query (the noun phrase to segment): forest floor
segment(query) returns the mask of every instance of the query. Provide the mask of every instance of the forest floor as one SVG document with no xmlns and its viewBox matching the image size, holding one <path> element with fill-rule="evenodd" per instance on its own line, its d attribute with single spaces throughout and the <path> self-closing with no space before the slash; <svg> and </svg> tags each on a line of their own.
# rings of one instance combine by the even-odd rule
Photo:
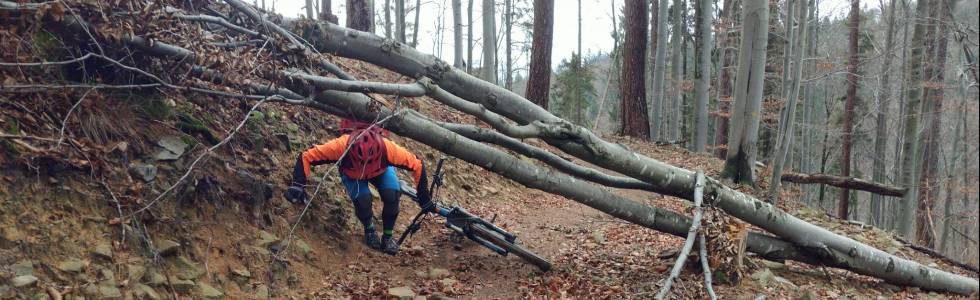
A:
<svg viewBox="0 0 980 300">
<path fill-rule="evenodd" d="M 392 257 L 364 247 L 360 230 L 334 170 L 324 165 L 314 171 L 323 187 L 308 211 L 288 203 L 281 196 L 299 151 L 337 135 L 337 119 L 312 109 L 270 103 L 247 115 L 246 125 L 227 143 L 205 159 L 183 181 L 179 180 L 204 150 L 229 134 L 249 109 L 237 100 L 223 102 L 194 94 L 93 91 L 69 120 L 66 116 L 82 91 L 48 94 L 4 94 L 0 100 L 0 129 L 6 134 L 58 137 L 62 120 L 68 120 L 63 143 L 35 140 L 0 139 L 0 299 L 184 298 L 281 299 L 389 298 L 405 289 L 422 298 L 447 297 L 473 299 L 652 298 L 676 259 L 668 254 L 680 248 L 682 239 L 624 222 L 573 201 L 522 186 L 500 176 L 458 160 L 447 161 L 446 184 L 436 199 L 459 205 L 484 218 L 496 217 L 496 223 L 518 236 L 519 243 L 551 261 L 555 268 L 546 274 L 512 256 L 502 257 L 468 241 L 460 251 L 451 247 L 449 231 L 432 219 Z M 863 275 L 791 262 L 784 264 L 748 257 L 744 278 L 739 282 L 714 284 L 721 299 L 756 299 L 761 296 L 777 299 L 915 299 L 954 298 L 958 296 L 893 286 Z M 789 186 L 784 190 L 785 208 L 800 217 L 898 255 L 947 270 L 976 277 L 904 246 L 881 230 L 836 220 L 793 201 L 799 193 Z M 631 149 L 671 164 L 717 176 L 723 164 L 719 159 L 673 147 L 609 137 Z M 691 262 L 672 291 L 680 299 L 705 299 L 700 270 Z M 628 198 L 689 215 L 688 201 L 633 190 L 615 190 Z M 338 58 L 339 65 L 360 79 L 395 82 L 405 78 L 367 64 Z M 421 98 L 405 104 L 437 119 L 474 124 L 475 120 Z M 417 142 L 394 138 L 431 164 L 444 155 Z M 402 231 L 418 208 L 403 197 L 397 232 Z M 153 200 L 177 181 L 181 183 L 168 196 Z M 3 61 L 18 61 L 17 53 L 2 52 Z M 3 82 L 23 80 L 9 72 Z"/>
</svg>

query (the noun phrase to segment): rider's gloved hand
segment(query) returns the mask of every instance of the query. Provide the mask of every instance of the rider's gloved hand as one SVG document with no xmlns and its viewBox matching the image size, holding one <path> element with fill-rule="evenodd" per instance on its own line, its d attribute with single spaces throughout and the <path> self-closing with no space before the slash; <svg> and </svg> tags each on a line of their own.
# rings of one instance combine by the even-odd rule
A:
<svg viewBox="0 0 980 300">
<path fill-rule="evenodd" d="M 307 203 L 308 199 L 307 195 L 304 189 L 300 186 L 292 185 L 287 190 L 285 193 L 285 198 L 290 202 L 294 204 L 301 205 Z"/>
<path fill-rule="evenodd" d="M 436 207 L 431 198 L 431 194 L 427 186 L 422 181 L 416 189 L 417 193 L 417 202 L 421 210 L 425 212 L 435 212 L 435 207 Z"/>
</svg>

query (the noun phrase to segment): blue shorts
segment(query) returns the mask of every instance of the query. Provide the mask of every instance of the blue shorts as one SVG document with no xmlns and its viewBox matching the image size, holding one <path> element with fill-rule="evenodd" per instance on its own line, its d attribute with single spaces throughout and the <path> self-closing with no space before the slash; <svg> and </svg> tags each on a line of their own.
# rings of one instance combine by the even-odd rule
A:
<svg viewBox="0 0 980 300">
<path fill-rule="evenodd" d="M 370 196 L 370 191 L 368 185 L 369 181 L 377 190 L 393 190 L 400 191 L 400 185 L 394 166 L 388 166 L 384 173 L 373 178 L 362 180 L 354 180 L 345 175 L 341 171 L 341 180 L 351 200 L 355 200 L 364 195 Z"/>
</svg>

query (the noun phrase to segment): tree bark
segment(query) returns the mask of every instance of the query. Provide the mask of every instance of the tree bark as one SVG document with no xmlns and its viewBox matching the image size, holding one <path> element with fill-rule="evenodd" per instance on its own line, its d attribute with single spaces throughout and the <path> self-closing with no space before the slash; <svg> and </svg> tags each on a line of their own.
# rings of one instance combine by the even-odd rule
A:
<svg viewBox="0 0 980 300">
<path fill-rule="evenodd" d="M 887 117 L 889 113 L 889 107 L 892 92 L 890 88 L 891 84 L 890 80 L 892 59 L 894 55 L 894 41 L 896 0 L 891 0 L 889 6 L 888 11 L 884 59 L 882 68 L 881 95 L 878 105 L 876 120 L 876 134 L 875 134 L 873 171 L 872 180 L 876 182 L 882 182 L 885 180 L 886 146 L 888 138 L 887 129 Z M 882 197 L 878 195 L 871 195 L 871 224 L 879 227 L 883 227 L 883 217 L 886 213 Z"/>
<path fill-rule="evenodd" d="M 966 134 L 961 134 L 965 125 L 967 115 L 965 109 L 962 105 L 958 109 L 960 114 L 956 119 L 957 124 L 953 136 L 954 141 L 951 149 L 954 154 L 954 158 L 950 160 L 947 170 L 947 181 L 946 198 L 944 202 L 943 215 L 943 229 L 938 249 L 940 252 L 947 253 L 952 225 L 954 221 L 951 215 L 952 211 L 951 207 L 954 200 L 953 196 L 954 192 L 953 186 L 956 181 L 956 177 L 954 172 L 957 162 L 962 160 L 966 150 L 965 144 L 960 141 L 967 138 Z M 959 184 L 964 185 L 967 184 L 965 180 Z M 966 169 L 966 164 L 964 160 L 963 169 Z M 967 197 L 965 194 L 960 197 Z M 963 95 L 965 100 L 966 95 Z M 962 147 L 959 145 L 965 145 Z"/>
<path fill-rule="evenodd" d="M 392 28 L 391 11 L 391 0 L 385 0 L 384 7 L 384 16 L 385 38 L 392 38 L 393 36 Z"/>
<path fill-rule="evenodd" d="M 722 176 L 730 179 L 735 182 L 755 186 L 755 176 L 753 168 L 756 160 L 758 134 L 763 93 L 764 77 L 764 71 L 766 62 L 767 34 L 769 19 L 768 15 L 769 11 L 766 0 L 745 0 L 742 15 L 743 24 L 738 59 L 738 74 L 734 90 L 734 100 L 731 110 L 731 126 L 728 138 L 728 149 Z"/>
<path fill-rule="evenodd" d="M 878 182 L 869 181 L 859 178 L 844 177 L 817 173 L 813 174 L 806 174 L 788 172 L 781 174 L 781 181 L 790 182 L 800 184 L 823 184 L 848 189 L 853 189 L 865 191 L 883 196 L 902 197 L 907 191 L 906 187 L 893 186 Z"/>
<path fill-rule="evenodd" d="M 683 70 L 683 54 L 684 42 L 682 32 L 686 32 L 686 27 L 682 21 L 684 9 L 684 0 L 675 0 L 671 9 L 672 16 L 671 19 L 672 22 L 671 39 L 670 43 L 671 47 L 671 98 L 670 105 L 671 111 L 667 116 L 669 120 L 667 125 L 669 129 L 669 141 L 678 141 L 682 139 L 681 134 L 681 125 L 684 121 L 682 107 L 683 87 L 684 83 Z"/>
<path fill-rule="evenodd" d="M 416 0 L 415 7 L 415 12 L 413 28 L 413 37 L 411 45 L 413 48 L 418 46 L 418 42 L 419 30 L 420 24 L 421 0 Z"/>
<path fill-rule="evenodd" d="M 729 29 L 733 27 L 732 13 L 735 9 L 733 6 L 735 1 L 731 0 L 724 0 L 719 21 L 719 35 L 720 67 L 717 86 L 718 102 L 717 111 L 718 113 L 715 125 L 714 139 L 715 149 L 714 153 L 717 158 L 725 158 L 728 141 L 730 115 L 729 112 L 730 103 L 732 100 L 732 88 L 731 71 L 730 69 L 734 62 L 734 53 L 729 45 L 733 39 Z"/>
<path fill-rule="evenodd" d="M 621 123 L 620 134 L 646 140 L 649 136 L 648 119 L 644 84 L 645 80 L 644 65 L 647 31 L 647 14 L 645 0 L 626 0 L 625 5 L 624 23 L 625 33 L 625 38 L 623 50 L 623 62 L 621 88 L 622 97 L 621 104 Z"/>
<path fill-rule="evenodd" d="M 482 79 L 493 84 L 497 84 L 496 53 L 496 26 L 495 5 L 494 0 L 482 0 L 483 29 L 482 42 L 483 46 L 482 73 Z"/>
<path fill-rule="evenodd" d="M 554 0 L 534 0 L 534 7 L 533 34 L 529 75 L 525 93 L 528 100 L 544 109 L 548 108 L 551 73 L 551 56 L 553 37 L 553 14 Z"/>
<path fill-rule="evenodd" d="M 515 0 L 505 0 L 505 6 L 504 27 L 505 33 L 505 76 L 504 87 L 510 91 L 512 88 L 513 80 L 512 75 L 513 71 L 512 50 L 512 31 L 511 29 L 513 25 L 512 20 L 512 2 Z"/>
<path fill-rule="evenodd" d="M 347 20 L 347 27 L 356 30 L 370 32 L 374 33 L 374 17 L 373 12 L 369 8 L 369 0 L 346 0 Z"/>
<path fill-rule="evenodd" d="M 321 0 L 320 10 L 321 9 L 320 15 L 320 19 L 334 24 L 338 24 L 338 16 L 332 13 L 332 0 Z"/>
<path fill-rule="evenodd" d="M 395 0 L 395 25 L 394 23 L 395 30 L 394 39 L 399 42 L 406 43 L 406 21 L 405 0 Z M 453 0 L 458 1 L 460 0 Z"/>
<path fill-rule="evenodd" d="M 790 81 L 788 86 L 789 90 L 784 94 L 786 97 L 786 105 L 784 123 L 779 124 L 779 132 L 777 137 L 777 141 L 770 184 L 769 196 L 771 203 L 777 204 L 780 196 L 781 177 L 787 156 L 793 144 L 794 129 L 796 116 L 796 104 L 798 100 L 800 92 L 800 84 L 803 68 L 803 54 L 804 50 L 807 46 L 808 22 L 811 16 L 808 7 L 808 0 L 801 0 L 799 9 L 801 16 L 798 32 L 795 36 L 794 44 L 790 49 L 796 49 L 792 52 L 792 60 L 789 65 L 792 71 L 786 70 L 791 73 Z M 787 18 L 792 20 L 792 17 Z"/>
<path fill-rule="evenodd" d="M 699 38 L 698 39 L 700 55 L 696 65 L 698 70 L 697 82 L 695 88 L 696 109 L 695 128 L 694 151 L 699 153 L 705 152 L 708 139 L 708 102 L 711 73 L 711 54 L 713 50 L 712 33 L 711 26 L 712 22 L 712 13 L 710 0 L 696 0 L 700 11 L 700 17 L 698 21 Z"/>
<path fill-rule="evenodd" d="M 663 141 L 668 140 L 667 133 L 661 130 L 666 123 L 664 120 L 665 111 L 664 107 L 666 103 L 664 88 L 664 84 L 666 72 L 666 58 L 667 36 L 666 32 L 667 12 L 669 3 L 668 0 L 659 0 L 659 4 L 651 8 L 656 8 L 657 15 L 655 23 L 657 32 L 656 37 L 657 37 L 654 62 L 653 95 L 651 98 L 653 102 L 651 111 L 650 126 L 650 138 L 655 141 Z"/>
<path fill-rule="evenodd" d="M 463 56 L 463 50 L 464 48 L 462 36 L 463 35 L 462 30 L 463 25 L 462 22 L 462 5 L 461 0 L 452 0 L 453 20 L 454 24 L 453 28 L 454 42 L 454 60 L 453 67 L 462 69 L 465 68 L 465 64 Z M 399 2 L 404 0 L 395 0 Z"/>
<path fill-rule="evenodd" d="M 314 1 L 316 0 L 305 0 L 305 5 L 306 17 L 309 19 L 313 19 L 315 18 Z"/>
<path fill-rule="evenodd" d="M 843 126 L 842 143 L 841 173 L 843 177 L 849 177 L 851 168 L 853 121 L 854 110 L 857 104 L 858 68 L 859 62 L 858 41 L 860 18 L 860 0 L 851 0 L 851 10 L 849 18 L 849 62 L 847 80 L 846 78 L 847 86 Z M 837 210 L 838 217 L 845 220 L 849 219 L 850 190 L 845 188 L 841 190 Z"/>
<path fill-rule="evenodd" d="M 468 0 L 467 11 L 468 16 L 467 23 L 467 54 L 466 69 L 467 73 L 472 74 L 474 66 L 473 56 L 474 48 L 473 22 L 474 18 L 473 14 L 474 14 L 473 4 L 474 0 Z"/>
<path fill-rule="evenodd" d="M 908 85 L 905 121 L 901 176 L 899 182 L 905 182 L 909 190 L 906 194 L 902 204 L 901 216 L 898 221 L 899 232 L 907 238 L 915 238 L 915 212 L 918 205 L 918 175 L 920 171 L 919 128 L 918 124 L 920 119 L 921 103 L 921 91 L 919 87 L 923 76 L 922 62 L 924 57 L 925 38 L 927 27 L 927 11 L 931 0 L 921 0 L 916 5 L 916 17 L 912 21 L 915 25 L 913 30 L 911 56 L 909 60 L 909 82 L 913 84 Z"/>
<path fill-rule="evenodd" d="M 934 38 L 930 47 L 933 53 L 929 62 L 931 66 L 927 72 L 929 79 L 923 83 L 923 98 L 926 102 L 926 116 L 929 121 L 928 133 L 926 133 L 923 152 L 922 173 L 920 181 L 920 188 L 924 190 L 919 195 L 919 204 L 916 223 L 918 224 L 916 236 L 919 244 L 925 247 L 934 248 L 936 244 L 935 227 L 934 223 L 936 210 L 935 205 L 939 196 L 940 189 L 938 152 L 942 141 L 941 134 L 945 79 L 945 68 L 948 40 L 948 30 L 938 21 L 939 16 L 945 16 L 943 12 L 948 7 L 952 7 L 951 1 L 935 0 L 937 5 L 930 8 L 931 14 L 931 25 Z"/>
<path fill-rule="evenodd" d="M 538 123 L 549 125 L 542 128 L 552 133 L 542 139 L 548 143 L 563 151 L 593 164 L 652 184 L 663 194 L 692 200 L 694 172 L 668 165 L 601 139 L 585 129 L 562 120 L 515 94 L 495 85 L 481 81 L 453 68 L 430 55 L 426 55 L 409 48 L 398 51 L 385 51 L 383 39 L 370 34 L 346 34 L 344 29 L 328 24 L 320 24 L 319 36 L 306 36 L 319 50 L 366 61 L 412 77 L 427 76 L 443 89 L 464 99 L 478 103 L 484 107 L 522 124 Z M 824 262 L 830 262 L 858 273 L 880 278 L 894 284 L 917 286 L 924 289 L 939 290 L 968 294 L 980 289 L 976 280 L 926 267 L 918 263 L 897 257 L 803 221 L 775 207 L 729 188 L 714 179 L 708 179 L 705 191 L 709 203 L 740 219 L 781 236 L 825 258 Z M 746 11 L 748 32 L 764 32 L 767 23 L 765 1 L 747 1 Z M 433 141 L 437 147 L 447 147 L 455 144 L 445 140 Z M 758 41 L 761 34 L 746 34 L 746 41 Z M 763 38 L 748 49 L 766 45 Z M 436 136 L 426 130 L 425 136 Z M 362 109 L 369 109 L 366 103 Z M 761 47 L 763 57 L 765 47 Z"/>
</svg>

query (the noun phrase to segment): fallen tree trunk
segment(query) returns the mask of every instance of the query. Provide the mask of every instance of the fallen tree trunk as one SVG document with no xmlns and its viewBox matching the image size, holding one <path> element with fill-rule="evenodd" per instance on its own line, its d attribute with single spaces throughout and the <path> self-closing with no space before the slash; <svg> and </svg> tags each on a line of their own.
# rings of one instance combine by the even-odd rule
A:
<svg viewBox="0 0 980 300">
<path fill-rule="evenodd" d="M 859 178 L 837 176 L 817 173 L 811 174 L 794 173 L 788 172 L 781 175 L 781 181 L 790 182 L 800 184 L 824 184 L 842 188 L 866 191 L 876 194 L 897 197 L 903 197 L 907 190 L 905 187 L 893 186 L 866 180 Z"/>
<path fill-rule="evenodd" d="M 419 52 L 402 44 L 373 35 L 329 24 L 321 23 L 311 27 L 301 28 L 305 38 L 321 51 L 369 62 L 414 78 L 428 77 L 445 90 L 461 98 L 481 104 L 488 109 L 522 124 L 545 124 L 544 130 L 566 136 L 562 139 L 544 136 L 543 140 L 565 152 L 601 167 L 653 184 L 660 193 L 690 200 L 693 198 L 694 173 L 633 152 L 623 147 L 603 140 L 586 129 L 571 124 L 512 92 L 459 71 L 433 56 Z M 879 278 L 895 284 L 921 287 L 925 289 L 970 294 L 980 290 L 977 280 L 928 267 L 913 261 L 898 257 L 801 220 L 769 204 L 734 190 L 713 179 L 708 179 L 706 189 L 706 197 L 709 203 L 736 217 L 773 233 L 820 255 L 827 264 L 842 266 L 857 273 Z"/>
</svg>

